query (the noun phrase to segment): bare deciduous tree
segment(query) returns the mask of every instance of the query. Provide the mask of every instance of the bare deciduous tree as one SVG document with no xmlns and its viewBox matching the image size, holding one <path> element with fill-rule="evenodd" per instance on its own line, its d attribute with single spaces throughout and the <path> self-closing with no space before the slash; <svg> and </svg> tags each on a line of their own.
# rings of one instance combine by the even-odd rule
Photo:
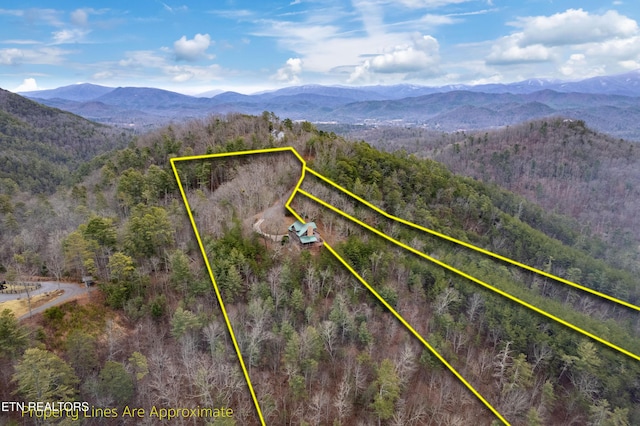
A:
<svg viewBox="0 0 640 426">
<path fill-rule="evenodd" d="M 337 413 L 338 419 L 341 423 L 350 412 L 352 405 L 350 400 L 349 402 L 349 397 L 351 386 L 349 385 L 348 376 L 349 375 L 345 374 L 342 379 L 338 387 L 337 393 L 334 397 L 334 400 L 333 404 L 336 409 Z"/>
</svg>

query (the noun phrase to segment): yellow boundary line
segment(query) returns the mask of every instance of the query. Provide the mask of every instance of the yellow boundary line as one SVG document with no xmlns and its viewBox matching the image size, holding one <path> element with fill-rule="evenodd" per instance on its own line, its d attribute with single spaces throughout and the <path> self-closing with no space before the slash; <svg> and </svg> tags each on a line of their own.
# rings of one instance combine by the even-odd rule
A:
<svg viewBox="0 0 640 426">
<path fill-rule="evenodd" d="M 217 297 L 239 361 L 262 425 L 266 424 L 232 327 L 219 289 L 215 279 L 176 167 L 175 162 L 246 155 L 271 153 L 288 151 L 294 154 L 301 163 L 301 176 L 284 206 L 300 221 L 305 222 L 290 205 L 297 193 L 302 194 L 397 245 L 501 295 L 534 311 L 639 361 L 640 357 L 603 339 L 515 297 L 455 268 L 443 262 L 437 260 L 394 239 L 305 191 L 300 188 L 307 171 L 346 194 L 388 218 L 463 246 L 563 283 L 633 309 L 640 310 L 640 308 L 634 305 L 518 262 L 397 217 L 387 213 L 306 166 L 306 162 L 293 147 L 280 147 L 263 149 L 199 155 L 171 158 L 170 163 L 180 190 L 183 201 Z M 505 418 L 480 394 L 396 311 L 325 241 L 326 248 L 417 338 L 477 397 L 505 424 L 509 424 Z"/>
<path fill-rule="evenodd" d="M 382 215 L 392 220 L 455 243 L 470 249 L 530 271 L 570 286 L 635 310 L 640 312 L 640 307 L 628 302 L 600 292 L 546 272 L 495 253 L 489 251 L 430 229 L 416 224 L 390 214 L 381 209 L 344 188 L 315 171 L 307 167 L 307 171 L 311 174 L 315 176 Z"/>
<path fill-rule="evenodd" d="M 437 350 L 433 347 L 384 299 L 378 293 L 370 284 L 355 271 L 351 265 L 347 262 L 325 241 L 323 246 L 351 272 L 353 276 L 365 286 L 391 313 L 441 362 L 496 416 L 505 424 L 509 426 L 509 423 L 482 395 L 450 364 L 441 356 Z M 285 207 L 301 222 L 305 222 L 299 215 L 289 204 Z M 307 195 L 303 190 L 299 189 L 296 191 L 305 195 Z"/>
<path fill-rule="evenodd" d="M 235 153 L 222 153 L 176 158 L 170 159 L 184 202 L 210 277 L 212 281 L 226 324 L 231 336 L 243 373 L 248 384 L 253 401 L 263 426 L 265 424 L 263 415 L 236 339 L 222 299 L 221 294 L 216 282 L 196 225 L 176 168 L 174 163 L 178 161 L 199 160 L 233 156 Z M 403 324 L 406 328 L 476 396 L 487 408 L 505 424 L 509 425 L 508 421 L 450 364 L 392 307 L 377 293 L 374 288 L 358 274 L 329 244 L 325 243 L 326 248 Z M 306 163 L 302 157 L 291 147 L 282 148 L 266 149 L 237 152 L 236 155 L 245 155 L 291 151 L 302 164 L 302 171 L 301 176 L 284 206 L 300 221 L 304 222 L 301 216 L 290 205 L 297 193 L 301 191 L 300 187 L 304 179 L 307 168 Z"/>
<path fill-rule="evenodd" d="M 524 301 L 485 282 L 415 249 L 393 238 L 333 206 L 301 189 L 297 192 L 304 195 L 350 220 L 364 227 L 368 230 L 407 250 L 436 264 L 450 271 L 474 282 L 509 299 L 510 300 L 521 305 L 574 330 L 630 357 L 640 361 L 640 356 L 607 341 L 562 319 Z"/>
<path fill-rule="evenodd" d="M 302 169 L 301 176 L 294 190 L 288 200 L 287 205 L 291 202 L 296 192 L 299 188 L 305 176 L 306 163 L 293 147 L 285 147 L 283 148 L 275 148 L 236 152 L 190 156 L 171 158 L 170 163 L 182 197 L 191 225 L 193 229 L 209 275 L 228 330 L 230 334 L 236 354 L 246 381 L 255 407 L 262 425 L 266 425 L 261 409 L 239 347 L 236 337 L 223 301 L 221 293 L 214 276 L 209 260 L 196 224 L 176 167 L 175 163 L 181 161 L 199 160 L 244 155 L 259 154 L 289 151 L 293 153 L 302 164 Z"/>
</svg>

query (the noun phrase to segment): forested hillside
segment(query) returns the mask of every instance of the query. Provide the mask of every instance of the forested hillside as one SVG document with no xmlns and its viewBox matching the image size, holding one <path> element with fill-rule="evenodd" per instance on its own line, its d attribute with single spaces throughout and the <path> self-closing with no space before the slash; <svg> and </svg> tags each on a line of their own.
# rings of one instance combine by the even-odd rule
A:
<svg viewBox="0 0 640 426">
<path fill-rule="evenodd" d="M 309 122 L 295 123 L 265 112 L 261 117 L 231 115 L 171 126 L 140 137 L 135 144 L 105 156 L 99 169 L 71 188 L 59 187 L 55 195 L 35 197 L 21 189 L 2 192 L 0 215 L 0 266 L 5 275 L 17 279 L 39 273 L 69 280 L 91 274 L 99 283 L 84 300 L 49 309 L 40 318 L 18 323 L 10 312 L 2 312 L 0 331 L 2 400 L 31 400 L 44 393 L 49 399 L 87 401 L 95 407 L 232 407 L 233 417 L 215 420 L 214 424 L 258 424 L 258 420 L 168 161 L 171 157 L 293 145 L 313 169 L 391 213 L 633 303 L 640 303 L 638 277 L 623 266 L 614 268 L 607 259 L 608 246 L 595 234 L 583 239 L 579 223 L 544 211 L 521 197 L 470 178 L 456 176 L 439 163 L 401 153 L 390 154 L 315 129 Z M 496 418 L 325 249 L 303 250 L 292 241 L 272 240 L 255 232 L 255 219 L 270 214 L 261 231 L 282 235 L 294 220 L 279 206 L 300 177 L 300 165 L 289 153 L 222 160 L 197 160 L 179 164 L 178 170 L 267 424 L 491 424 Z M 624 425 L 640 417 L 640 363 L 406 252 L 299 195 L 292 206 L 307 219 L 316 221 L 323 237 L 513 425 L 599 424 Z M 406 243 L 634 352 L 640 354 L 640 323 L 637 313 L 407 228 L 393 224 L 308 175 L 302 187 Z M 35 364 L 59 374 L 33 385 Z M 106 420 L 97 418 L 85 423 L 100 424 Z M 124 424 L 139 423 L 119 416 Z M 202 418 L 187 421 L 204 425 Z"/>
<path fill-rule="evenodd" d="M 124 147 L 132 138 L 126 131 L 97 124 L 73 114 L 42 105 L 7 91 L 0 89 L 0 178 L 4 187 L 11 187 L 16 185 L 22 189 L 37 193 L 52 193 L 62 183 L 70 183 L 74 174 L 82 164 L 105 152 Z"/>
<path fill-rule="evenodd" d="M 613 138 L 589 129 L 582 120 L 559 119 L 540 120 L 496 130 L 477 132 L 460 132 L 449 134 L 416 128 L 408 129 L 397 127 L 362 129 L 343 129 L 350 137 L 363 139 L 380 149 L 391 151 L 402 149 L 419 157 L 427 157 L 443 163 L 454 173 L 469 176 L 484 182 L 498 185 L 522 196 L 540 206 L 546 211 L 574 218 L 577 222 L 568 226 L 566 218 L 558 217 L 554 221 L 558 230 L 551 234 L 562 239 L 560 228 L 573 228 L 577 233 L 572 243 L 584 247 L 590 244 L 584 242 L 591 237 L 602 239 L 607 245 L 591 252 L 598 257 L 604 256 L 610 263 L 638 271 L 640 256 L 640 217 L 636 214 L 640 197 L 640 150 L 636 143 Z M 516 215 L 538 215 L 535 207 L 518 204 L 510 211 Z"/>
</svg>

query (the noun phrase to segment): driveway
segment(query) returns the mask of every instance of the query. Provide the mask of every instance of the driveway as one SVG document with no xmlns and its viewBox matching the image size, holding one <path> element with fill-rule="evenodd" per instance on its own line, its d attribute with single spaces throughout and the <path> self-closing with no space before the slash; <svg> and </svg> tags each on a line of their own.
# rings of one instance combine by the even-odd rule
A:
<svg viewBox="0 0 640 426">
<path fill-rule="evenodd" d="M 29 295 L 33 296 L 54 291 L 60 289 L 64 291 L 62 295 L 32 310 L 31 315 L 36 314 L 41 312 L 50 307 L 58 305 L 74 299 L 87 292 L 87 290 L 85 286 L 81 284 L 65 282 L 54 282 L 46 281 L 39 283 L 42 285 L 39 289 L 31 291 Z M 23 299 L 27 297 L 26 293 L 22 293 L 18 294 L 0 294 L 0 303 L 3 302 L 18 299 Z M 21 319 L 29 317 L 29 313 L 28 313 L 18 318 Z"/>
<path fill-rule="evenodd" d="M 264 222 L 264 218 L 260 218 L 255 224 L 254 222 L 253 228 L 257 233 L 271 239 L 273 241 L 277 242 L 281 241 L 284 236 L 287 236 L 287 234 L 278 235 L 274 234 L 269 234 L 262 231 L 260 225 Z"/>
</svg>

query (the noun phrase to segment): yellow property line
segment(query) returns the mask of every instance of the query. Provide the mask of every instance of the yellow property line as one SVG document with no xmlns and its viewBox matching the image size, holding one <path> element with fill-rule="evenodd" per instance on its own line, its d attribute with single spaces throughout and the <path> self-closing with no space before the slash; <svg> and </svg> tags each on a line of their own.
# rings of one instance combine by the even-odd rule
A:
<svg viewBox="0 0 640 426">
<path fill-rule="evenodd" d="M 293 147 L 289 146 L 290 147 L 281 147 L 260 149 L 243 151 L 228 152 L 212 154 L 206 154 L 189 156 L 172 158 L 170 161 L 179 185 L 181 189 L 181 193 L 184 194 L 175 168 L 174 163 L 178 161 L 184 161 L 210 159 L 224 157 L 259 154 L 282 152 L 292 152 L 300 162 L 302 166 L 301 176 L 286 203 L 285 206 L 289 206 L 301 184 L 304 179 L 306 170 L 308 170 L 305 160 L 302 157 Z M 186 204 L 186 198 L 184 198 Z"/>
<path fill-rule="evenodd" d="M 401 223 L 517 266 L 636 310 L 640 311 L 640 307 L 561 278 L 505 257 L 389 214 L 309 168 L 304 160 L 292 146 L 262 149 L 170 158 L 171 165 L 192 226 L 219 303 L 239 361 L 262 425 L 266 424 L 255 393 L 217 284 L 214 277 L 209 261 L 178 174 L 175 163 L 181 161 L 211 159 L 215 158 L 289 151 L 295 155 L 302 165 L 301 176 L 284 206 L 300 221 L 305 222 L 290 205 L 297 193 L 304 195 L 390 241 L 422 257 L 532 310 L 635 359 L 640 360 L 638 356 L 575 326 L 511 295 L 408 246 L 392 238 L 306 192 L 300 188 L 307 171 L 346 194 L 386 217 Z M 337 252 L 325 242 L 327 249 L 417 338 L 477 397 L 505 424 L 509 424 L 436 350 L 357 273 Z"/>
<path fill-rule="evenodd" d="M 482 395 L 451 365 L 441 356 L 437 350 L 433 347 L 384 299 L 377 292 L 367 281 L 363 278 L 325 241 L 323 247 L 327 248 L 333 256 L 337 258 L 376 298 L 435 356 L 442 363 L 495 415 L 506 425 L 510 424 Z M 294 209 L 289 205 L 285 206 L 299 221 L 304 223 L 304 221 Z M 298 189 L 297 192 L 307 195 L 303 190 Z"/>
<path fill-rule="evenodd" d="M 302 165 L 302 171 L 301 176 L 284 206 L 300 221 L 305 222 L 302 218 L 290 205 L 304 179 L 307 168 L 305 160 L 291 147 L 281 148 L 266 149 L 228 153 L 224 153 L 172 158 L 171 163 L 190 221 L 194 231 L 219 303 L 239 361 L 262 425 L 265 425 L 264 418 L 240 350 L 217 284 L 214 277 L 210 264 L 189 205 L 176 168 L 174 163 L 180 161 L 210 159 L 230 156 L 290 151 L 298 158 Z M 406 328 L 476 396 L 493 413 L 505 424 L 510 425 L 507 421 L 473 386 L 468 383 L 456 369 L 452 366 L 392 307 L 326 242 L 325 247 L 384 305 Z"/>
<path fill-rule="evenodd" d="M 171 158 L 170 163 L 180 190 L 181 195 L 192 227 L 194 232 L 218 301 L 235 350 L 255 407 L 262 425 L 266 425 L 262 412 L 238 344 L 219 289 L 216 281 L 196 224 L 176 167 L 175 163 L 181 161 L 200 160 L 243 155 L 260 154 L 280 152 L 292 152 L 302 164 L 301 176 L 297 183 L 286 204 L 287 205 L 291 202 L 302 182 L 305 176 L 306 164 L 304 160 L 293 147 L 280 147 L 278 148 L 273 148 L 243 151 L 189 156 Z"/>
<path fill-rule="evenodd" d="M 305 168 L 306 164 L 302 158 L 293 147 L 277 147 L 275 148 L 269 148 L 252 150 L 228 152 L 209 154 L 205 154 L 189 156 L 171 158 L 171 162 L 183 161 L 196 160 L 209 159 L 223 157 L 247 155 L 279 152 L 288 151 L 292 152 L 301 162 Z"/>
<path fill-rule="evenodd" d="M 352 221 L 364 227 L 368 230 L 409 251 L 434 263 L 452 272 L 470 280 L 515 302 L 574 330 L 630 357 L 640 361 L 640 356 L 611 343 L 595 335 L 530 304 L 483 281 L 453 267 L 405 244 L 372 227 L 369 225 L 301 189 L 297 192 L 302 194 Z"/>
<path fill-rule="evenodd" d="M 640 307 L 628 302 L 600 292 L 546 272 L 503 256 L 446 235 L 425 227 L 413 223 L 390 214 L 344 188 L 315 171 L 307 167 L 308 172 L 353 198 L 382 215 L 390 219 L 414 228 L 460 245 L 511 264 L 570 286 L 635 310 L 640 312 Z"/>
<path fill-rule="evenodd" d="M 229 331 L 237 356 L 255 406 L 262 425 L 266 425 L 251 382 L 238 344 L 225 307 L 220 291 L 213 274 L 211 266 L 199 233 L 183 187 L 180 181 L 179 175 L 175 165 L 176 160 L 177 161 L 193 158 L 172 158 L 170 161 L 184 203 L 201 252 L 210 278 L 212 282 L 218 302 L 221 308 L 227 328 Z M 213 158 L 209 156 L 208 158 Z"/>
</svg>

